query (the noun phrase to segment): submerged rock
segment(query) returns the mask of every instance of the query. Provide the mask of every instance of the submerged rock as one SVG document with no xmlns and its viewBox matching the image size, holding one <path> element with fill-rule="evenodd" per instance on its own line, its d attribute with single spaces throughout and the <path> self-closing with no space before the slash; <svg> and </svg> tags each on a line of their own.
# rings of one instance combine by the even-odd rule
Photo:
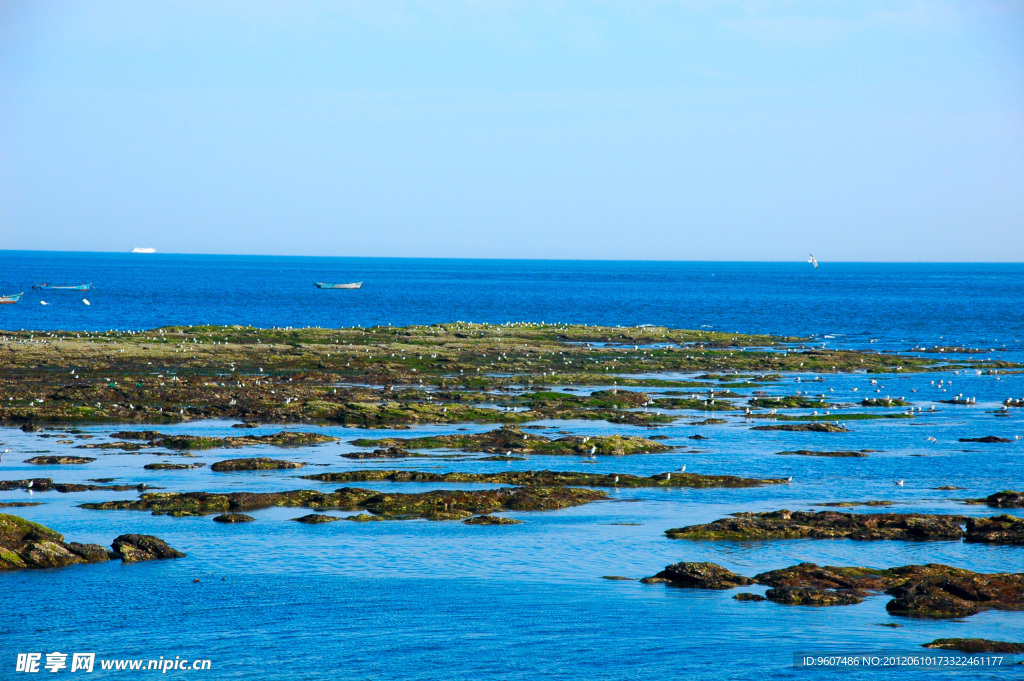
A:
<svg viewBox="0 0 1024 681">
<path fill-rule="evenodd" d="M 256 519 L 246 514 L 236 513 L 217 515 L 213 520 L 215 522 L 227 524 L 242 523 L 252 522 Z"/>
<path fill-rule="evenodd" d="M 38 456 L 25 460 L 25 463 L 41 465 L 87 464 L 95 461 L 95 458 L 60 455 L 53 455 L 51 456 Z"/>
<path fill-rule="evenodd" d="M 681 562 L 668 566 L 654 576 L 641 581 L 648 583 L 664 582 L 683 587 L 707 589 L 729 589 L 739 586 L 749 585 L 755 583 L 751 579 L 734 573 L 719 565 L 708 562 Z"/>
<path fill-rule="evenodd" d="M 922 646 L 931 649 L 952 650 L 970 654 L 990 652 L 1011 654 L 1018 653 L 1024 653 L 1024 642 L 1017 643 L 975 638 L 940 638 Z"/>
<path fill-rule="evenodd" d="M 41 492 L 55 491 L 63 493 L 79 492 L 101 490 L 111 490 L 118 491 L 155 489 L 144 484 L 128 485 L 111 485 L 68 483 L 54 483 L 52 479 L 46 478 L 35 478 L 31 479 L 0 481 L 0 491 L 7 491 L 15 489 L 31 490 Z"/>
<path fill-rule="evenodd" d="M 211 466 L 211 470 L 217 472 L 251 471 L 256 470 L 266 470 L 295 469 L 303 467 L 306 464 L 282 460 L 277 460 L 261 457 L 255 458 L 244 458 L 224 460 L 215 463 Z"/>
<path fill-rule="evenodd" d="M 990 436 L 971 438 L 960 438 L 958 442 L 977 443 L 1012 443 L 1013 439 L 1004 438 L 990 435 Z"/>
<path fill-rule="evenodd" d="M 959 524 L 966 521 L 965 516 L 881 513 L 877 514 L 855 514 L 830 511 L 808 512 L 782 510 L 763 513 L 742 513 L 706 524 L 670 529 L 664 534 L 673 539 L 708 540 L 760 540 L 810 538 L 819 539 L 897 540 L 959 540 L 964 536 Z"/>
<path fill-rule="evenodd" d="M 125 534 L 115 538 L 112 544 L 113 551 L 120 556 L 124 562 L 138 562 L 161 559 L 180 558 L 187 555 L 172 548 L 167 543 L 155 536 L 139 534 Z"/>
<path fill-rule="evenodd" d="M 778 455 L 790 455 L 801 456 L 824 457 L 849 458 L 865 458 L 869 454 L 858 451 L 823 451 L 801 450 L 788 451 L 778 452 Z"/>
</svg>

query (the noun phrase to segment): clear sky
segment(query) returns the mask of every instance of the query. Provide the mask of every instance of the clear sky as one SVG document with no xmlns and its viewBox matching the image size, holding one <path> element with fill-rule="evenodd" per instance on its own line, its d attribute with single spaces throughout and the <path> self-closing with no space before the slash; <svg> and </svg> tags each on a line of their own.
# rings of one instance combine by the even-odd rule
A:
<svg viewBox="0 0 1024 681">
<path fill-rule="evenodd" d="M 798 260 L 811 251 L 821 260 L 1024 261 L 1024 1 L 840 1 L 471 0 L 310 2 L 234 1 L 0 0 L 0 249 L 125 251 L 143 245 L 165 252 L 454 257 L 712 260 Z"/>
</svg>

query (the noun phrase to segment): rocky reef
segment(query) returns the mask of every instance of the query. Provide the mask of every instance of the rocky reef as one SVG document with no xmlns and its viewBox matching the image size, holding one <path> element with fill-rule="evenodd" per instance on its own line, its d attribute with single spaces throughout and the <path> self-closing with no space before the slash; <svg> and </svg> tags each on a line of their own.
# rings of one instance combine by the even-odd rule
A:
<svg viewBox="0 0 1024 681">
<path fill-rule="evenodd" d="M 397 470 L 357 470 L 302 476 L 307 479 L 333 483 L 346 482 L 384 481 L 391 482 L 444 483 L 463 482 L 503 484 L 526 486 L 573 486 L 637 488 L 644 487 L 691 487 L 695 488 L 728 487 L 740 488 L 785 483 L 784 479 L 755 479 L 732 476 L 704 475 L 689 473 L 661 473 L 646 477 L 623 474 L 595 474 L 578 472 L 538 471 L 506 471 L 495 473 L 467 473 L 459 472 L 443 473 Z"/>
<path fill-rule="evenodd" d="M 505 426 L 484 433 L 470 434 L 458 434 L 416 438 L 356 439 L 350 444 L 363 447 L 398 447 L 404 449 L 447 449 L 471 452 L 553 455 L 622 455 L 654 453 L 667 451 L 671 448 L 658 442 L 638 436 L 621 436 L 617 435 L 588 437 L 572 435 L 554 439 L 522 430 L 513 426 Z"/>
<path fill-rule="evenodd" d="M 966 534 L 965 538 L 966 542 L 1001 544 L 1024 545 L 1024 519 L 1007 514 L 985 518 L 968 518 L 966 522 Z"/>
<path fill-rule="evenodd" d="M 95 458 L 60 455 L 48 455 L 46 456 L 38 456 L 25 460 L 25 463 L 40 465 L 54 465 L 77 464 L 86 464 L 95 461 Z"/>
<path fill-rule="evenodd" d="M 230 513 L 219 515 L 213 518 L 213 521 L 224 524 L 232 524 L 253 522 L 255 519 L 250 515 L 238 513 Z"/>
<path fill-rule="evenodd" d="M 692 588 L 721 590 L 753 584 L 753 580 L 734 573 L 716 564 L 707 562 L 681 562 L 669 566 L 652 577 L 645 578 L 641 581 L 648 584 L 655 583 L 669 583 L 676 586 Z"/>
<path fill-rule="evenodd" d="M 1010 490 L 998 492 L 981 499 L 968 499 L 964 502 L 971 504 L 983 504 L 995 508 L 1024 508 L 1024 492 Z"/>
<path fill-rule="evenodd" d="M 231 459 L 219 461 L 211 465 L 211 470 L 217 472 L 229 472 L 263 470 L 272 470 L 295 469 L 302 468 L 305 464 L 283 460 L 278 460 L 262 457 L 257 457 L 253 458 L 245 458 Z"/>
<path fill-rule="evenodd" d="M 110 437 L 120 440 L 115 442 L 91 443 L 75 446 L 80 449 L 119 449 L 127 451 L 154 448 L 165 448 L 175 450 L 202 450 L 220 448 L 239 448 L 248 446 L 265 445 L 280 447 L 299 447 L 337 441 L 337 438 L 314 432 L 285 431 L 263 436 L 233 436 L 224 438 L 183 434 L 179 435 L 165 435 L 155 431 L 119 431 L 111 433 Z"/>
<path fill-rule="evenodd" d="M 486 515 L 502 511 L 536 511 L 560 509 L 605 499 L 607 494 L 596 490 L 566 487 L 523 487 L 468 491 L 456 490 L 440 490 L 410 494 L 391 494 L 347 486 L 332 493 L 303 490 L 263 493 L 236 492 L 227 494 L 200 492 L 142 494 L 139 499 L 81 504 L 83 508 L 102 510 L 136 510 L 149 511 L 154 515 L 191 516 L 218 513 L 230 513 L 274 507 L 298 507 L 318 509 L 365 510 L 376 516 L 392 520 L 419 518 L 431 520 L 460 520 L 475 515 Z"/>
<path fill-rule="evenodd" d="M 817 539 L 897 540 L 960 540 L 965 536 L 959 525 L 967 521 L 965 516 L 944 515 L 879 513 L 863 514 L 842 513 L 833 511 L 809 512 L 781 510 L 761 513 L 748 512 L 717 520 L 711 523 L 670 529 L 664 533 L 670 538 L 696 540 L 768 540 L 810 538 Z"/>
<path fill-rule="evenodd" d="M 1013 443 L 1012 439 L 989 435 L 989 436 L 966 438 L 959 438 L 958 442 L 971 443 Z"/>
<path fill-rule="evenodd" d="M 162 462 L 160 463 L 152 463 L 142 466 L 146 470 L 187 470 L 205 467 L 206 464 L 202 463 L 183 464 Z"/>
<path fill-rule="evenodd" d="M 817 422 L 813 423 L 787 424 L 781 424 L 758 426 L 753 427 L 752 430 L 765 431 L 811 432 L 833 433 L 844 432 L 850 432 L 849 429 L 835 423 L 826 423 Z"/>
<path fill-rule="evenodd" d="M 480 516 L 475 516 L 461 521 L 465 524 L 470 525 L 505 525 L 522 524 L 522 521 L 516 519 L 505 517 L 489 515 L 482 515 Z"/>
<path fill-rule="evenodd" d="M 986 653 L 1004 653 L 1009 654 L 1024 653 L 1024 642 L 1017 643 L 975 638 L 940 638 L 921 646 L 930 649 L 950 650 L 962 652 L 967 654 Z"/>
<path fill-rule="evenodd" d="M 49 528 L 13 515 L 0 514 L 0 570 L 63 567 L 76 564 L 103 562 L 117 557 L 125 562 L 182 557 L 186 554 L 174 550 L 159 538 L 149 535 L 127 534 L 114 539 L 111 552 L 97 544 L 83 544 L 75 542 L 65 542 L 63 535 Z"/>
<path fill-rule="evenodd" d="M 868 595 L 884 593 L 895 597 L 885 607 L 890 614 L 908 617 L 935 618 L 957 618 L 976 614 L 985 610 L 1024 610 L 1024 573 L 979 573 L 939 564 L 913 565 L 883 569 L 825 566 L 805 563 L 756 575 L 751 579 L 734 573 L 714 563 L 679 563 L 668 567 L 653 577 L 640 580 L 645 583 L 662 582 L 697 588 L 726 589 L 755 583 L 770 587 L 763 598 L 784 605 L 834 606 L 861 603 Z M 763 600 L 755 594 L 737 594 L 737 600 Z"/>
<path fill-rule="evenodd" d="M 36 492 L 42 492 L 55 491 L 61 493 L 81 492 L 103 490 L 123 491 L 132 490 L 144 491 L 149 488 L 146 484 L 124 485 L 65 483 L 55 483 L 49 478 L 33 478 L 29 479 L 11 480 L 0 481 L 0 491 L 7 491 L 17 489 Z"/>
</svg>

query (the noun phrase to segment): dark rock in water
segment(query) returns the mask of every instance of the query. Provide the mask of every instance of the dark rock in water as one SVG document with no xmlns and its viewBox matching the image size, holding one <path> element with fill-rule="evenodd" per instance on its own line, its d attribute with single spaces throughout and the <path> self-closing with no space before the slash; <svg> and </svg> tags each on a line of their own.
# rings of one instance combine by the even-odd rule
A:
<svg viewBox="0 0 1024 681">
<path fill-rule="evenodd" d="M 814 422 L 816 423 L 788 424 L 783 424 L 760 426 L 754 426 L 751 430 L 768 431 L 812 432 L 825 432 L 829 433 L 840 432 L 850 432 L 847 428 L 831 423 Z"/>
<path fill-rule="evenodd" d="M 133 534 L 127 534 L 116 537 L 112 544 L 113 551 L 120 556 L 124 562 L 139 562 L 160 559 L 180 558 L 186 556 L 186 554 L 176 550 L 157 537 L 151 535 Z"/>
<path fill-rule="evenodd" d="M 868 454 L 857 451 L 823 451 L 801 450 L 788 451 L 778 452 L 779 455 L 792 455 L 801 456 L 824 457 L 849 458 L 866 458 Z"/>
<path fill-rule="evenodd" d="M 341 457 L 355 460 L 370 459 L 414 458 L 423 458 L 428 456 L 423 454 L 414 453 L 396 446 L 389 447 L 376 449 L 371 452 L 355 452 L 342 454 Z"/>
<path fill-rule="evenodd" d="M 766 593 L 766 598 L 774 602 L 787 605 L 831 606 L 840 605 L 850 605 L 863 602 L 863 598 L 851 593 L 825 589 L 794 587 L 780 587 L 769 589 Z"/>
<path fill-rule="evenodd" d="M 947 618 L 969 616 L 988 609 L 1024 610 L 1024 574 L 1003 573 L 983 574 L 939 564 L 914 565 L 882 569 L 855 567 L 818 566 L 812 563 L 802 563 L 788 568 L 766 572 L 755 576 L 756 583 L 775 587 L 767 593 L 768 599 L 791 603 L 807 599 L 817 601 L 811 604 L 845 604 L 868 594 L 883 592 L 896 597 L 886 605 L 891 614 L 914 617 Z M 838 594 L 836 602 L 827 603 L 829 597 L 818 592 Z"/>
<path fill-rule="evenodd" d="M 293 521 L 306 524 L 320 524 L 338 521 L 343 519 L 341 517 L 333 516 L 328 516 L 326 515 L 314 513 L 292 519 Z"/>
<path fill-rule="evenodd" d="M 475 516 L 462 521 L 464 524 L 473 525 L 506 525 L 521 524 L 522 521 L 511 518 L 488 515 L 483 515 L 479 516 Z"/>
<path fill-rule="evenodd" d="M 43 505 L 44 502 L 0 502 L 0 508 L 8 508 L 29 507 Z"/>
<path fill-rule="evenodd" d="M 40 465 L 84 464 L 94 462 L 95 458 L 72 456 L 38 456 L 25 460 L 25 463 Z"/>
<path fill-rule="evenodd" d="M 1011 490 L 1000 491 L 985 498 L 977 499 L 969 499 L 965 500 L 966 503 L 977 504 L 984 504 L 996 508 L 1024 508 L 1024 492 L 1019 492 Z"/>
<path fill-rule="evenodd" d="M 297 469 L 305 465 L 302 463 L 294 462 L 283 460 L 277 460 L 261 457 L 254 458 L 244 458 L 224 460 L 215 463 L 211 466 L 211 470 L 217 472 L 228 472 L 262 470 Z"/>
<path fill-rule="evenodd" d="M 0 514 L 0 571 L 12 569 L 61 567 L 77 564 L 106 561 L 108 557 L 106 552 L 101 546 L 72 543 L 65 543 L 62 534 L 44 526 L 13 515 Z"/>
<path fill-rule="evenodd" d="M 39 431 L 41 429 L 33 423 L 29 422 L 24 424 L 19 428 L 26 433 Z"/>
<path fill-rule="evenodd" d="M 730 589 L 735 587 L 753 584 L 753 580 L 736 574 L 721 566 L 710 562 L 681 562 L 668 566 L 653 577 L 657 579 L 663 579 L 677 586 L 706 589 Z"/>
<path fill-rule="evenodd" d="M 527 459 L 523 457 L 500 455 L 492 455 L 490 456 L 477 458 L 476 460 L 481 461 L 526 461 Z"/>
<path fill-rule="evenodd" d="M 960 438 L 958 442 L 983 443 L 1010 443 L 1014 441 L 1011 439 L 994 436 L 983 436 L 985 437 L 971 438 Z"/>
<path fill-rule="evenodd" d="M 931 489 L 941 491 L 951 491 L 967 489 L 967 488 L 949 485 L 944 485 L 946 486 L 940 486 Z"/>
<path fill-rule="evenodd" d="M 98 544 L 83 544 L 76 542 L 71 542 L 66 545 L 72 552 L 82 557 L 88 562 L 104 562 L 109 560 L 114 554 L 104 547 Z"/>
<path fill-rule="evenodd" d="M 218 448 L 237 448 L 246 446 L 269 445 L 280 447 L 296 447 L 313 445 L 337 441 L 337 438 L 314 432 L 284 431 L 263 436 L 248 435 L 232 436 L 222 438 L 184 434 L 180 435 L 168 435 L 155 431 L 120 431 L 111 433 L 111 437 L 120 440 L 133 440 L 138 442 L 118 442 L 98 444 L 79 445 L 78 448 L 92 448 L 133 450 L 143 448 L 163 447 L 174 450 L 198 450 Z"/>
<path fill-rule="evenodd" d="M 743 592 L 744 593 L 739 593 L 733 596 L 733 599 L 740 601 L 745 601 L 758 602 L 767 600 L 766 597 L 755 593 Z"/>
<path fill-rule="evenodd" d="M 230 513 L 219 515 L 213 518 L 215 522 L 228 524 L 253 522 L 255 520 L 253 517 L 246 514 Z"/>
<path fill-rule="evenodd" d="M 952 618 L 969 616 L 985 610 L 1024 610 L 1024 573 L 984 574 L 940 566 L 945 569 L 907 580 L 885 592 L 896 597 L 886 605 L 886 610 L 893 614 L 911 617 L 934 618 Z"/>
<path fill-rule="evenodd" d="M 990 652 L 997 653 L 1024 653 L 1024 642 L 1018 643 L 975 638 L 941 638 L 921 646 L 930 649 L 953 650 L 969 654 Z"/>
<path fill-rule="evenodd" d="M 238 423 L 231 426 L 233 428 L 257 428 L 261 424 L 254 422 L 244 422 L 242 423 Z"/>
<path fill-rule="evenodd" d="M 601 577 L 604 579 L 614 581 L 636 581 L 635 578 L 628 577 L 616 575 L 606 575 Z"/>
<path fill-rule="evenodd" d="M 856 507 L 860 506 L 877 507 L 886 507 L 893 506 L 895 502 L 883 500 L 868 500 L 864 501 L 851 501 L 829 502 L 825 502 L 814 504 L 815 506 L 828 507 Z"/>
<path fill-rule="evenodd" d="M 649 438 L 647 439 L 654 440 L 665 440 L 669 439 L 669 436 L 663 435 L 652 435 L 647 437 Z"/>
<path fill-rule="evenodd" d="M 1007 514 L 995 516 L 989 518 L 968 518 L 966 522 L 966 534 L 965 541 L 973 543 L 985 543 L 1019 545 L 1024 545 L 1024 518 Z"/>
<path fill-rule="evenodd" d="M 823 539 L 895 540 L 959 540 L 964 536 L 959 524 L 966 521 L 965 516 L 885 513 L 875 514 L 856 514 L 822 511 L 817 513 L 782 510 L 763 513 L 740 513 L 731 518 L 720 519 L 711 523 L 666 530 L 666 536 L 675 539 L 706 540 L 757 540 L 806 538 Z"/>
<path fill-rule="evenodd" d="M 688 436 L 688 439 L 695 440 L 704 440 L 708 439 L 708 438 L 699 434 L 695 434 L 695 435 Z"/>
<path fill-rule="evenodd" d="M 181 464 L 167 463 L 153 463 L 142 466 L 146 470 L 183 470 L 201 468 L 206 465 L 203 463 Z"/>
</svg>

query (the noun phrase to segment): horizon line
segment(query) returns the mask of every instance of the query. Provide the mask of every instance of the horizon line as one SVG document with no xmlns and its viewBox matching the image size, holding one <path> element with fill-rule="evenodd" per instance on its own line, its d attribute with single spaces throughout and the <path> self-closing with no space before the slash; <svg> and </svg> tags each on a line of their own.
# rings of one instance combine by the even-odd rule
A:
<svg viewBox="0 0 1024 681">
<path fill-rule="evenodd" d="M 387 256 L 300 254 L 175 252 L 134 253 L 129 251 L 9 249 L 0 249 L 0 254 L 31 254 L 35 253 L 79 255 L 133 255 L 143 258 L 155 256 L 245 257 L 270 258 L 304 258 L 370 260 L 434 260 L 512 262 L 580 262 L 637 263 L 708 263 L 731 264 L 749 263 L 768 264 L 809 264 L 808 260 L 802 258 L 790 260 L 737 260 L 709 259 L 701 260 L 588 258 L 549 258 L 535 257 L 507 258 L 483 256 Z M 888 260 L 839 260 L 818 258 L 819 264 L 893 264 L 916 265 L 941 264 L 956 265 L 1018 265 L 1024 262 L 1015 260 L 978 260 L 968 261 L 946 260 L 922 261 Z"/>
</svg>

